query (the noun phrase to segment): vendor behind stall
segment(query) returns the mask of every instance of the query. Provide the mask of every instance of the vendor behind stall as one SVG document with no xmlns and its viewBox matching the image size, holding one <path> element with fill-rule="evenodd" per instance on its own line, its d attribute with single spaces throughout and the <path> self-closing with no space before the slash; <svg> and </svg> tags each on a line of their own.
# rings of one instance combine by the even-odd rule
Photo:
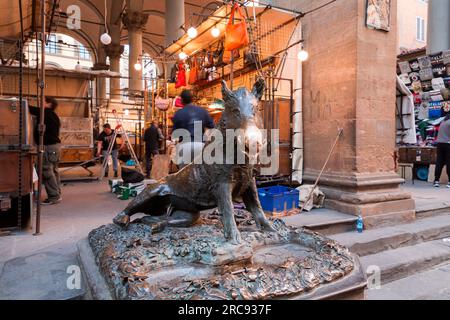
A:
<svg viewBox="0 0 450 320">
<path fill-rule="evenodd" d="M 450 112 L 441 124 L 440 126 L 439 133 L 437 140 L 437 159 L 435 175 L 435 181 L 434 186 L 439 189 L 440 185 L 440 180 L 441 176 L 444 166 L 446 166 L 447 174 L 449 179 L 449 183 L 447 184 L 447 188 L 450 188 Z"/>
<path fill-rule="evenodd" d="M 203 134 L 206 129 L 211 129 L 215 127 L 214 122 L 207 110 L 192 104 L 193 100 L 193 96 L 191 90 L 185 90 L 180 94 L 184 107 L 175 113 L 173 120 L 173 130 L 182 129 L 188 130 L 191 136 L 190 141 L 180 141 L 180 143 L 177 147 L 177 157 L 181 154 L 191 153 L 191 162 L 197 156 L 201 154 L 204 145 L 203 141 L 203 137 L 196 137 L 194 131 L 195 123 L 200 121 Z M 177 159 L 177 165 L 182 168 L 190 163 L 185 163 L 184 159 Z M 182 153 L 178 152 L 182 150 Z"/>
<path fill-rule="evenodd" d="M 41 203 L 45 205 L 51 205 L 59 203 L 61 200 L 61 183 L 58 169 L 60 158 L 61 148 L 60 131 L 61 123 L 59 118 L 55 111 L 58 105 L 58 103 L 56 99 L 52 97 L 45 97 L 45 115 L 44 120 L 45 128 L 43 144 L 44 142 L 43 171 L 43 183 L 45 187 L 48 198 Z M 40 118 L 40 108 L 29 106 L 30 113 L 38 118 L 38 122 Z M 37 127 L 34 133 L 34 138 L 37 143 L 39 140 L 39 133 Z"/>
</svg>

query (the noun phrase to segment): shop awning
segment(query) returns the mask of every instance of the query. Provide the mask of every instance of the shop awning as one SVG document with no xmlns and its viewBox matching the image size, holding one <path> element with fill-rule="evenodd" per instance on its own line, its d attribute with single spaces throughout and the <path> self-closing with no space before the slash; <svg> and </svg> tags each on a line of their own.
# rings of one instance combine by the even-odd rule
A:
<svg viewBox="0 0 450 320">
<path fill-rule="evenodd" d="M 210 31 L 215 26 L 220 29 L 222 38 L 224 35 L 226 26 L 231 10 L 231 6 L 225 5 L 217 10 L 204 21 L 201 25 L 197 27 L 198 35 L 195 39 L 190 39 L 187 34 L 183 35 L 181 38 L 165 49 L 165 52 L 168 57 L 177 58 L 177 55 L 182 51 L 191 56 L 201 51 L 209 46 L 220 38 L 214 38 Z M 264 15 L 264 20 L 269 22 L 273 26 L 279 26 L 292 21 L 296 15 L 268 7 L 247 7 L 242 10 L 247 10 L 249 17 Z"/>
</svg>

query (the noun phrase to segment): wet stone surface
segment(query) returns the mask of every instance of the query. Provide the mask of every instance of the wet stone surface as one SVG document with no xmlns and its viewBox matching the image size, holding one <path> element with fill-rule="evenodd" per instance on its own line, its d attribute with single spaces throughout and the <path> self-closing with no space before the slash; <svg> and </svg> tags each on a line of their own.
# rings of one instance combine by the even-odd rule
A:
<svg viewBox="0 0 450 320">
<path fill-rule="evenodd" d="M 222 224 L 216 211 L 202 216 L 199 223 L 190 228 L 167 228 L 159 233 L 152 233 L 152 227 L 137 222 L 130 224 L 126 230 L 114 225 L 107 225 L 91 231 L 88 238 L 98 265 L 114 297 L 118 299 L 234 299 L 242 300 L 257 299 L 286 298 L 305 294 L 319 287 L 341 279 L 352 272 L 354 268 L 352 256 L 348 250 L 334 241 L 307 230 L 288 227 L 280 220 L 272 220 L 273 225 L 277 232 L 265 233 L 258 231 L 249 213 L 243 210 L 236 210 L 236 219 L 242 238 L 242 243 L 237 246 L 227 243 L 224 238 Z"/>
</svg>

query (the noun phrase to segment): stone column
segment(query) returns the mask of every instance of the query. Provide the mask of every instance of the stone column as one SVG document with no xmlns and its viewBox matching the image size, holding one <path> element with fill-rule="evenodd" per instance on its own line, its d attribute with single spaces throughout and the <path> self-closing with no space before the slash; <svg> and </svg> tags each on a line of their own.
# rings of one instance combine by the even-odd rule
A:
<svg viewBox="0 0 450 320">
<path fill-rule="evenodd" d="M 124 50 L 123 46 L 119 44 L 111 44 L 105 49 L 110 61 L 110 70 L 114 72 L 120 73 L 121 69 L 120 68 L 120 62 L 121 56 Z M 120 82 L 120 78 L 110 78 L 110 95 L 111 99 L 120 99 L 121 93 Z"/>
<path fill-rule="evenodd" d="M 413 220 L 415 216 L 415 205 L 409 194 L 401 189 L 400 184 L 405 181 L 396 174 L 394 157 L 396 136 L 395 102 L 396 44 L 396 26 L 397 0 L 391 1 L 391 29 L 387 32 L 368 29 L 365 24 L 366 10 L 366 1 L 354 0 L 336 2 L 306 16 L 302 20 L 305 48 L 310 54 L 310 58 L 303 66 L 304 145 L 305 159 L 304 181 L 309 184 L 316 180 L 340 128 L 345 130 L 320 182 L 320 187 L 326 194 L 326 207 L 354 215 L 362 215 L 367 227 Z M 299 6 L 305 11 L 316 7 L 321 1 L 299 0 Z"/>
<path fill-rule="evenodd" d="M 107 98 L 106 83 L 106 79 L 103 77 L 98 77 L 96 80 L 97 85 L 96 86 L 96 93 L 97 105 L 101 105 L 105 102 Z M 92 69 L 95 70 L 109 70 L 109 66 L 106 63 L 106 53 L 104 45 L 99 42 L 98 59 L 96 63 L 94 65 Z"/>
<path fill-rule="evenodd" d="M 446 0 L 429 0 L 428 19 L 427 43 L 427 52 L 430 54 L 450 49 L 450 1 Z"/>
<path fill-rule="evenodd" d="M 166 11 L 165 14 L 165 25 L 166 39 L 165 37 L 166 46 L 168 46 L 181 37 L 185 33 L 181 27 L 185 24 L 185 7 L 184 0 L 165 0 Z"/>
<path fill-rule="evenodd" d="M 128 11 L 123 17 L 123 22 L 126 27 L 128 31 L 129 49 L 129 86 L 130 92 L 139 92 L 143 91 L 142 69 L 139 71 L 134 68 L 135 64 L 139 62 L 142 55 L 143 49 L 142 39 L 143 35 L 142 33 L 143 29 L 147 22 L 149 15 L 143 13 L 139 11 Z M 132 9 L 129 6 L 128 10 Z"/>
</svg>

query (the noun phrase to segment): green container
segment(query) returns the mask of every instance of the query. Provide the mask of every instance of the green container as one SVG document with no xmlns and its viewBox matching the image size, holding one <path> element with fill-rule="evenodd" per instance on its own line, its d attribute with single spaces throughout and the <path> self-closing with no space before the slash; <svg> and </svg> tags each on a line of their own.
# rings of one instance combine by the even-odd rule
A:
<svg viewBox="0 0 450 320">
<path fill-rule="evenodd" d="M 125 187 L 121 187 L 121 191 L 122 191 L 120 196 L 119 197 L 120 200 L 129 200 L 131 192 L 130 188 Z"/>
</svg>

